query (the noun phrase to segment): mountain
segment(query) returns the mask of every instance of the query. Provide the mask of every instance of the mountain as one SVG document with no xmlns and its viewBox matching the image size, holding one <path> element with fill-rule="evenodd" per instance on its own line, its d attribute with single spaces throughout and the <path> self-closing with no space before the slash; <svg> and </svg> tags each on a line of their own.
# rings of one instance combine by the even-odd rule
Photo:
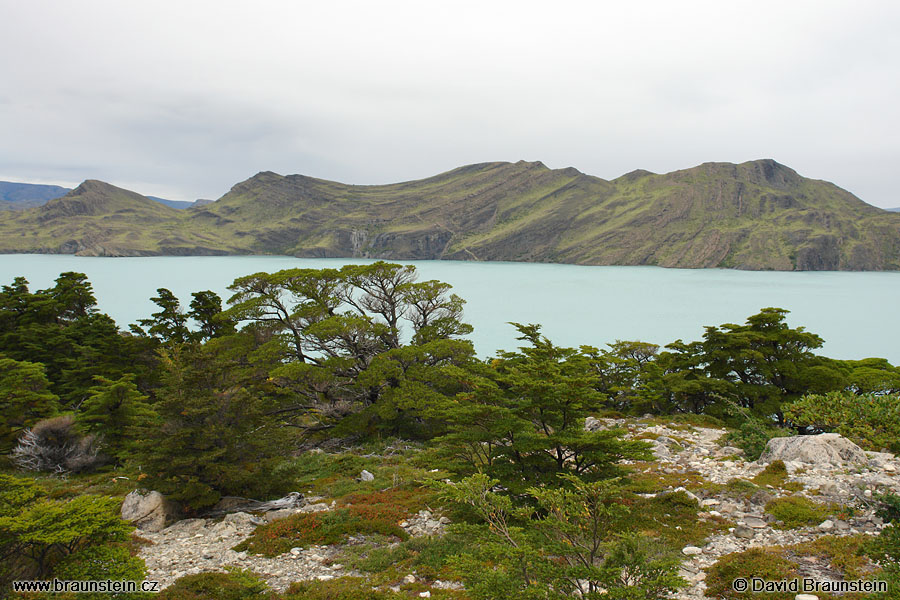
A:
<svg viewBox="0 0 900 600">
<path fill-rule="evenodd" d="M 50 200 L 41 206 L 27 210 L 3 213 L 0 218 L 0 252 L 63 253 L 100 256 L 115 256 L 221 254 L 240 251 L 217 239 L 210 239 L 202 234 L 186 231 L 183 221 L 178 217 L 182 212 L 136 193 L 97 180 L 87 180 L 64 196 Z"/>
<path fill-rule="evenodd" d="M 0 210 L 22 210 L 42 205 L 51 200 L 63 196 L 73 190 L 55 185 L 17 183 L 0 181 Z M 194 206 L 195 202 L 169 200 L 153 196 L 146 197 L 175 209 L 186 209 Z M 207 203 L 212 201 L 202 201 Z"/>
<path fill-rule="evenodd" d="M 118 212 L 121 228 L 108 231 L 102 242 L 95 236 L 98 223 L 110 217 L 104 212 L 81 216 L 77 224 L 67 217 L 59 221 L 66 239 L 30 229 L 41 208 L 23 212 L 31 221 L 19 221 L 0 214 L 0 250 L 20 252 L 77 252 L 85 254 L 185 254 L 232 253 L 281 254 L 314 257 L 368 257 L 394 260 L 431 259 L 528 261 L 604 265 L 652 265 L 693 268 L 712 267 L 789 270 L 900 270 L 900 216 L 867 204 L 831 183 L 804 178 L 788 167 L 768 159 L 739 164 L 709 163 L 664 175 L 638 169 L 609 182 L 571 168 L 552 170 L 538 162 L 472 164 L 419 181 L 370 186 L 349 185 L 310 177 L 262 172 L 237 185 L 215 203 L 148 216 Z M 17 237 L 6 231 L 24 232 Z"/>
<path fill-rule="evenodd" d="M 21 210 L 41 205 L 52 199 L 60 197 L 69 192 L 68 188 L 52 185 L 31 184 L 0 181 L 0 210 Z"/>
<path fill-rule="evenodd" d="M 884 209 L 891 212 L 900 212 L 900 207 L 896 207 L 894 208 L 893 208 Z"/>
</svg>

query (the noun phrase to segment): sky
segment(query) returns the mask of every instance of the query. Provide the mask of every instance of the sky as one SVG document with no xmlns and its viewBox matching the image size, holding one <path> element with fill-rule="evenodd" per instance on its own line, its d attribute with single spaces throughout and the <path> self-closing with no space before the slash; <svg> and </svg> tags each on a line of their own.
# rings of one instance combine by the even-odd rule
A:
<svg viewBox="0 0 900 600">
<path fill-rule="evenodd" d="M 690 1 L 574 2 L 293 1 L 184 1 L 0 0 L 0 180 L 73 185 L 90 178 L 169 199 L 217 198 L 258 171 L 301 174 L 355 184 L 376 184 L 423 178 L 466 164 L 491 161 L 539 160 L 551 168 L 573 167 L 608 180 L 638 168 L 663 173 L 711 161 L 731 163 L 770 157 L 809 177 L 831 181 L 878 207 L 900 207 L 897 180 L 900 169 L 900 3 L 892 1 Z"/>
</svg>

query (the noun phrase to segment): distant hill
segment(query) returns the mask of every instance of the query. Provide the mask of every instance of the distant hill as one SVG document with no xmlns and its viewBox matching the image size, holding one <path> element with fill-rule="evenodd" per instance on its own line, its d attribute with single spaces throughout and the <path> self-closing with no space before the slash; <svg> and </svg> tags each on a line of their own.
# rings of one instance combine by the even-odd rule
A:
<svg viewBox="0 0 900 600">
<path fill-rule="evenodd" d="M 900 207 L 895 207 L 897 208 L 889 208 L 884 210 L 886 210 L 892 212 L 900 212 Z"/>
<path fill-rule="evenodd" d="M 610 181 L 586 175 L 572 168 L 552 170 L 538 162 L 473 164 L 418 181 L 372 186 L 349 185 L 303 176 L 262 172 L 236 185 L 218 201 L 186 211 L 147 212 L 147 204 L 116 205 L 117 229 L 107 226 L 112 217 L 97 203 L 93 214 L 41 216 L 42 207 L 14 215 L 0 215 L 0 250 L 8 252 L 75 252 L 83 254 L 280 254 L 315 257 L 368 257 L 394 260 L 427 259 L 532 261 L 603 265 L 657 265 L 666 267 L 801 270 L 900 270 L 900 217 L 867 204 L 831 183 L 804 178 L 789 168 L 769 159 L 737 164 L 713 163 L 662 175 L 639 170 Z M 92 190 L 81 190 L 82 198 L 92 198 Z"/>
<path fill-rule="evenodd" d="M 21 210 L 41 205 L 49 200 L 63 196 L 71 190 L 60 186 L 35 184 L 19 183 L 0 181 L 0 210 Z"/>
<path fill-rule="evenodd" d="M 73 190 L 60 186 L 36 184 L 5 182 L 0 181 L 0 210 L 21 210 L 43 205 L 48 201 L 64 195 Z M 193 206 L 195 202 L 169 200 L 153 196 L 146 197 L 175 209 L 186 209 Z"/>
</svg>

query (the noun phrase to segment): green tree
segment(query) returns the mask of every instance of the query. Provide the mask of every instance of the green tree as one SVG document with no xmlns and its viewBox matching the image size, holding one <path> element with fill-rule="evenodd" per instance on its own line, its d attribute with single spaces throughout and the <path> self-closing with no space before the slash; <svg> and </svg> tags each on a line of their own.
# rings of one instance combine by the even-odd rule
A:
<svg viewBox="0 0 900 600">
<path fill-rule="evenodd" d="M 77 421 L 89 432 L 98 436 L 105 452 L 121 463 L 133 448 L 136 440 L 147 438 L 159 418 L 148 402 L 148 397 L 140 393 L 133 381 L 134 375 L 126 375 L 117 380 L 112 380 L 99 376 L 95 377 L 95 386 L 90 389 L 90 395 L 83 405 L 81 411 L 77 416 Z"/>
<path fill-rule="evenodd" d="M 468 507 L 485 522 L 490 537 L 478 550 L 458 561 L 460 572 L 474 598 L 490 600 L 512 597 L 539 598 L 565 598 L 574 596 L 597 600 L 604 598 L 627 600 L 642 598 L 661 600 L 685 584 L 677 574 L 679 559 L 649 544 L 634 534 L 618 535 L 618 526 L 630 511 L 621 501 L 622 489 L 616 480 L 585 482 L 573 475 L 563 475 L 566 485 L 558 487 L 535 487 L 527 490 L 534 502 L 517 504 L 508 496 L 495 492 L 499 482 L 480 473 L 456 483 L 438 486 L 445 498 Z M 485 568 L 485 559 L 493 566 Z"/>
<path fill-rule="evenodd" d="M 590 479 L 606 478 L 618 473 L 617 463 L 625 459 L 650 458 L 645 442 L 622 439 L 622 430 L 585 431 L 584 424 L 586 416 L 602 407 L 605 397 L 596 391 L 597 381 L 590 356 L 572 348 L 557 347 L 540 334 L 540 326 L 513 324 L 522 335 L 519 339 L 531 343 L 516 353 L 505 352 L 483 373 L 489 377 L 473 378 L 471 390 L 435 407 L 447 422 L 448 434 L 435 440 L 446 452 L 459 458 L 469 457 L 471 468 L 484 471 L 502 480 L 504 485 L 517 489 L 535 483 L 555 483 L 557 473 L 570 473 Z"/>
<path fill-rule="evenodd" d="M 169 290 L 165 288 L 157 288 L 157 296 L 150 298 L 161 310 L 151 314 L 151 319 L 142 319 L 138 321 L 139 325 L 146 329 L 146 333 L 164 343 L 183 343 L 191 339 L 191 333 L 187 325 L 188 317 L 183 310 L 177 297 Z M 133 327 L 133 332 L 141 334 L 145 331 L 139 327 Z"/>
<path fill-rule="evenodd" d="M 10 359 L 0 355 L 0 453 L 4 454 L 9 452 L 24 429 L 32 426 L 39 421 L 55 414 L 59 409 L 56 396 L 49 391 L 49 382 L 44 373 L 43 365 Z"/>
<path fill-rule="evenodd" d="M 415 282 L 415 267 L 378 262 L 365 265 L 348 265 L 340 269 L 292 269 L 271 274 L 260 273 L 237 279 L 231 287 L 235 293 L 225 317 L 250 322 L 247 328 L 270 337 L 267 349 L 280 365 L 271 373 L 277 384 L 297 398 L 292 414 L 295 425 L 315 431 L 331 428 L 343 418 L 362 412 L 383 420 L 395 415 L 404 422 L 408 417 L 403 398 L 410 399 L 412 388 L 430 387 L 416 367 L 467 363 L 473 354 L 471 343 L 453 338 L 470 333 L 471 327 L 460 321 L 463 300 L 449 293 L 449 286 L 436 281 Z M 383 411 L 379 405 L 386 397 L 391 397 Z"/>
<path fill-rule="evenodd" d="M 207 290 L 193 293 L 188 316 L 198 324 L 198 330 L 190 336 L 194 341 L 202 341 L 235 333 L 235 322 L 223 315 L 221 298 L 212 291 Z"/>
<path fill-rule="evenodd" d="M 135 459 L 149 476 L 148 485 L 195 510 L 214 504 L 222 494 L 264 496 L 271 481 L 265 475 L 275 461 L 286 453 L 286 438 L 290 434 L 277 417 L 280 393 L 267 376 L 267 370 L 273 366 L 253 353 L 256 346 L 253 335 L 245 333 L 210 340 L 204 346 L 194 343 L 172 346 L 162 350 L 161 369 L 161 387 L 157 390 L 154 408 L 163 422 L 146 436 L 135 450 Z"/>
</svg>

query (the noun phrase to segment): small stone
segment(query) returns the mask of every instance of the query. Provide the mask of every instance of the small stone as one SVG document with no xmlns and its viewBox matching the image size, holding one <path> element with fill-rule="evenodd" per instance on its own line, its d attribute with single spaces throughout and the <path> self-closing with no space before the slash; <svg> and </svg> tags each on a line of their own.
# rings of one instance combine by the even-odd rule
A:
<svg viewBox="0 0 900 600">
<path fill-rule="evenodd" d="M 405 576 L 402 581 L 406 584 L 412 584 L 416 582 L 416 578 L 414 575 L 410 574 L 406 576 Z"/>
<path fill-rule="evenodd" d="M 834 529 L 834 525 L 833 521 L 830 520 L 826 520 L 819 524 L 818 529 L 821 531 L 830 531 Z"/>
<path fill-rule="evenodd" d="M 693 556 L 697 555 L 702 554 L 702 549 L 698 547 L 694 546 L 687 546 L 682 549 L 682 554 L 689 556 Z"/>
<path fill-rule="evenodd" d="M 794 600 L 819 600 L 818 596 L 811 594 L 796 594 Z"/>
<path fill-rule="evenodd" d="M 746 539 L 752 539 L 755 535 L 755 531 L 751 528 L 743 525 L 739 525 L 734 528 L 734 535 L 739 538 Z"/>
<path fill-rule="evenodd" d="M 325 574 L 317 576 L 317 580 L 322 581 L 327 581 L 331 580 L 335 578 L 333 575 Z"/>
<path fill-rule="evenodd" d="M 767 527 L 767 523 L 761 518 L 753 516 L 748 516 L 743 519 L 746 526 L 752 528 L 757 529 L 761 529 Z"/>
<path fill-rule="evenodd" d="M 871 498 L 873 494 L 871 489 L 866 489 L 863 491 L 863 495 L 867 498 Z"/>
<path fill-rule="evenodd" d="M 431 595 L 430 591 L 424 591 L 419 593 L 419 597 L 425 598 L 429 598 Z"/>
<path fill-rule="evenodd" d="M 364 469 L 360 472 L 359 480 L 366 482 L 369 482 L 374 480 L 374 475 L 370 472 Z"/>
<path fill-rule="evenodd" d="M 890 463 L 884 465 L 883 470 L 892 473 L 896 471 L 896 467 L 892 464 L 888 464 Z"/>
<path fill-rule="evenodd" d="M 290 549 L 290 553 L 295 556 L 300 555 L 303 549 L 299 547 L 295 547 Z"/>
</svg>

